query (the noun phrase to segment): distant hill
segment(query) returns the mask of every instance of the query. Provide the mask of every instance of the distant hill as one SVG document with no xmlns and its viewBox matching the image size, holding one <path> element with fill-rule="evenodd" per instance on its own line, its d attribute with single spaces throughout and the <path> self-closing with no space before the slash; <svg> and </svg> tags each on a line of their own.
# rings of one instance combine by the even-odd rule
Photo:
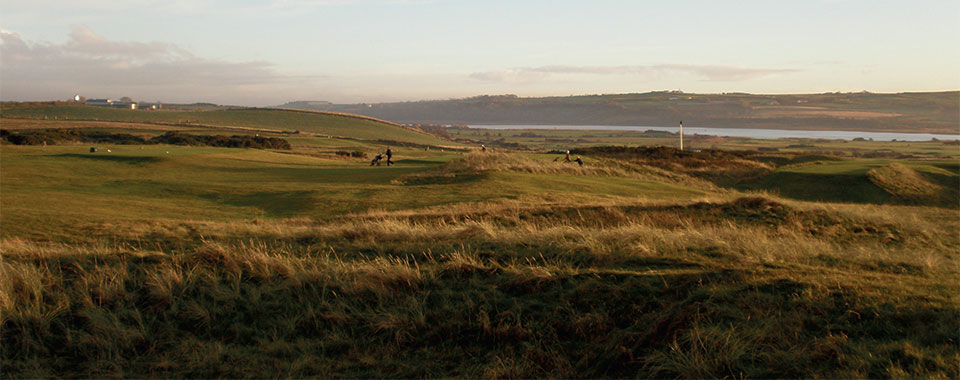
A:
<svg viewBox="0 0 960 380">
<path fill-rule="evenodd" d="M 269 130 L 280 132 L 305 132 L 323 135 L 368 140 L 393 141 L 427 145 L 449 145 L 450 141 L 417 129 L 365 116 L 340 113 L 297 110 L 254 108 L 231 108 L 208 110 L 179 111 L 163 110 L 135 110 L 99 107 L 72 103 L 44 102 L 40 103 L 4 103 L 0 109 L 0 117 L 5 118 L 4 125 L 11 124 L 11 119 L 29 119 L 125 122 L 221 127 L 234 127 Z"/>
<path fill-rule="evenodd" d="M 333 105 L 333 103 L 328 101 L 293 101 L 279 107 L 277 108 L 285 108 L 308 109 L 319 109 Z"/>
<path fill-rule="evenodd" d="M 369 104 L 330 104 L 326 102 L 299 101 L 287 103 L 283 107 L 355 113 L 403 123 L 472 124 L 534 124 L 672 126 L 683 120 L 686 126 L 733 128 L 750 128 L 844 130 L 909 132 L 960 133 L 959 91 L 885 94 L 863 93 L 839 93 L 780 95 L 760 95 L 740 93 L 714 94 L 697 94 L 669 91 L 631 94 L 528 98 L 511 95 L 486 96 L 449 100 Z"/>
</svg>

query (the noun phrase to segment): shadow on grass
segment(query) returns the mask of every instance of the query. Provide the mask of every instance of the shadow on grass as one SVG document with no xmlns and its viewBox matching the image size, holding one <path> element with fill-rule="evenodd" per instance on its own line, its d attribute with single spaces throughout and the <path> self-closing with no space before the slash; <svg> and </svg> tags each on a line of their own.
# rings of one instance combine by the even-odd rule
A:
<svg viewBox="0 0 960 380">
<path fill-rule="evenodd" d="M 301 210 L 310 208 L 313 201 L 312 195 L 315 193 L 311 191 L 284 191 L 282 192 L 257 192 L 245 194 L 237 194 L 233 195 L 221 194 L 206 194 L 201 197 L 223 204 L 234 206 L 256 207 L 264 212 L 265 216 L 274 217 L 290 216 Z"/>
<path fill-rule="evenodd" d="M 81 154 L 71 154 L 63 154 L 55 155 L 52 157 L 75 158 L 105 162 L 112 162 L 135 165 L 142 165 L 159 162 L 164 158 L 147 156 L 128 156 L 99 153 Z"/>
<path fill-rule="evenodd" d="M 395 160 L 396 164 L 401 165 L 427 165 L 436 166 L 444 163 L 443 161 L 431 160 L 406 159 L 405 159 L 400 160 Z"/>
<path fill-rule="evenodd" d="M 487 177 L 487 173 L 472 173 L 470 174 L 454 174 L 432 175 L 411 175 L 400 178 L 394 181 L 397 184 L 408 186 L 446 184 L 460 184 L 480 181 Z"/>
<path fill-rule="evenodd" d="M 960 163 L 938 163 L 931 165 L 948 171 L 957 175 L 960 175 Z"/>
<path fill-rule="evenodd" d="M 801 173 L 783 171 L 770 174 L 759 179 L 742 183 L 735 187 L 739 190 L 762 190 L 773 191 L 784 197 L 800 200 L 809 201 L 842 202 L 876 204 L 886 204 L 892 201 L 891 196 L 880 188 L 870 182 L 866 175 L 822 174 Z"/>
</svg>

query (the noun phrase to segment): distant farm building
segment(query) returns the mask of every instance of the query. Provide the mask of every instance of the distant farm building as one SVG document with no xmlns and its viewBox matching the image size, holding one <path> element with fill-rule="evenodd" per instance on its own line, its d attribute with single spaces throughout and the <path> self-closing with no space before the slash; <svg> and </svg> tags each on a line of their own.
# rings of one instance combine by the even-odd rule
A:
<svg viewBox="0 0 960 380">
<path fill-rule="evenodd" d="M 84 104 L 95 106 L 106 107 L 118 108 L 137 109 L 137 102 L 126 102 L 114 101 L 110 99 L 89 99 L 84 102 Z"/>
</svg>

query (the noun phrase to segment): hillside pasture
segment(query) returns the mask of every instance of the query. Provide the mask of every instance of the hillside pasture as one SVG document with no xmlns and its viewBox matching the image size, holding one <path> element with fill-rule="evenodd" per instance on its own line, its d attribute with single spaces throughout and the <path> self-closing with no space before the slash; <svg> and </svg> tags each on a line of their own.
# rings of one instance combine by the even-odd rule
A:
<svg viewBox="0 0 960 380">
<path fill-rule="evenodd" d="M 5 212 L 0 227 L 12 235 L 41 236 L 59 235 L 65 230 L 73 231 L 85 225 L 111 220 L 166 219 L 250 219 L 260 217 L 306 217 L 323 219 L 337 215 L 374 209 L 393 210 L 486 200 L 494 198 L 516 199 L 537 196 L 546 190 L 558 198 L 566 197 L 588 199 L 647 196 L 656 197 L 695 196 L 703 192 L 670 187 L 652 180 L 611 177 L 574 177 L 510 172 L 477 173 L 465 181 L 428 180 L 399 185 L 404 177 L 427 171 L 447 161 L 462 157 L 459 153 L 397 149 L 396 167 L 370 166 L 367 159 L 333 158 L 261 150 L 170 146 L 101 145 L 99 153 L 89 153 L 86 145 L 27 147 L 5 145 L 3 167 L 0 179 L 3 195 L 0 205 Z"/>
<path fill-rule="evenodd" d="M 5 106 L 0 111 L 4 123 L 18 123 L 17 119 L 26 119 L 29 125 L 37 122 L 34 120 L 79 121 L 86 123 L 93 121 L 118 122 L 140 124 L 158 124 L 185 127 L 198 126 L 221 127 L 236 127 L 267 131 L 291 133 L 298 131 L 315 134 L 372 140 L 398 141 L 425 145 L 446 146 L 450 142 L 440 138 L 393 124 L 360 117 L 352 117 L 347 115 L 270 109 L 250 108 L 228 109 L 208 111 L 183 111 L 135 110 L 64 104 L 48 105 L 42 104 Z"/>
</svg>

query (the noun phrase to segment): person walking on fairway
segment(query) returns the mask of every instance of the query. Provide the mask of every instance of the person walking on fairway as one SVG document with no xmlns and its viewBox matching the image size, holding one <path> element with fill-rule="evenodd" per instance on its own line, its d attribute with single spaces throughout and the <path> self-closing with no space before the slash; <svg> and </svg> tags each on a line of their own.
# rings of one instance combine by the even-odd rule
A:
<svg viewBox="0 0 960 380">
<path fill-rule="evenodd" d="M 389 166 L 395 163 L 391 160 L 392 156 L 392 151 L 389 146 L 386 150 L 387 166 Z"/>
<path fill-rule="evenodd" d="M 571 162 L 570 156 L 570 152 L 568 149 L 565 154 L 564 162 Z"/>
</svg>

